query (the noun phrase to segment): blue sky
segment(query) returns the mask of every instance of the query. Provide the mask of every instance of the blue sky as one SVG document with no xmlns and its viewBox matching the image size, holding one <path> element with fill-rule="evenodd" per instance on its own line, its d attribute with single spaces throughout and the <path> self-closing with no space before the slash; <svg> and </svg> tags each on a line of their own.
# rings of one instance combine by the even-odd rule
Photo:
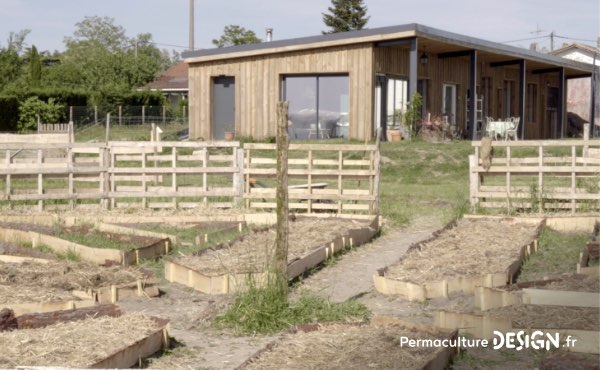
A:
<svg viewBox="0 0 600 370">
<path fill-rule="evenodd" d="M 430 0 L 365 0 L 370 16 L 369 28 L 417 22 L 445 30 L 498 42 L 540 37 L 536 40 L 527 40 L 511 43 L 511 45 L 528 47 L 531 42 L 537 41 L 543 46 L 549 47 L 549 32 L 554 31 L 559 37 L 554 40 L 557 48 L 564 42 L 577 41 L 593 45 L 600 34 L 600 0 L 454 0 L 450 1 Z M 64 50 L 63 38 L 73 34 L 76 23 L 91 15 L 114 17 L 115 23 L 124 27 L 129 37 L 145 32 L 151 33 L 161 48 L 183 51 L 188 44 L 188 0 L 0 0 L 0 45 L 4 47 L 10 31 L 32 29 L 25 42 L 29 45 L 34 44 L 41 50 Z M 212 48 L 211 40 L 220 36 L 225 25 L 237 24 L 255 31 L 259 37 L 264 38 L 266 27 L 274 28 L 274 39 L 281 39 L 315 35 L 325 29 L 320 16 L 330 4 L 330 0 L 195 0 L 195 48 Z M 537 35 L 534 31 L 539 30 L 543 31 Z"/>
</svg>

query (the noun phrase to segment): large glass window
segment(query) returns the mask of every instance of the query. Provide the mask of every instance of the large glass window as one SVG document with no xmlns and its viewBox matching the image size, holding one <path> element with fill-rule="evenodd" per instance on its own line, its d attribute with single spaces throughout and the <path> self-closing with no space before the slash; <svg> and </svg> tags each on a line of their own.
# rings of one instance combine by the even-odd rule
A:
<svg viewBox="0 0 600 370">
<path fill-rule="evenodd" d="M 408 96 L 407 97 L 408 82 L 405 80 L 393 78 L 388 78 L 387 89 L 388 87 L 387 96 L 387 126 L 399 126 L 402 122 L 403 114 L 407 108 Z"/>
<path fill-rule="evenodd" d="M 320 139 L 336 137 L 348 137 L 349 122 L 348 118 L 349 90 L 349 80 L 347 75 L 341 76 L 323 75 L 325 76 L 288 76 L 284 77 L 283 99 L 289 101 L 289 117 L 290 123 L 289 134 L 291 139 Z"/>
</svg>

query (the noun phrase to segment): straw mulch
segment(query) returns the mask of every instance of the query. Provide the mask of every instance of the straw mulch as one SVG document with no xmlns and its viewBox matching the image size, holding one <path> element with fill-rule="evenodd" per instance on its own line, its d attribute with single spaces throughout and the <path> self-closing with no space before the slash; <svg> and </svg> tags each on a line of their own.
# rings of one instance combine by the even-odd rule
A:
<svg viewBox="0 0 600 370">
<path fill-rule="evenodd" d="M 439 236 L 413 249 L 398 263 L 389 267 L 386 273 L 386 277 L 418 284 L 462 276 L 474 276 L 478 275 L 505 272 L 509 266 L 520 258 L 520 252 L 522 247 L 532 242 L 536 236 L 536 225 L 495 220 L 478 219 L 474 220 L 463 219 L 459 221 L 456 227 L 443 231 Z"/>
<path fill-rule="evenodd" d="M 600 313 L 598 308 L 557 306 L 535 305 L 518 305 L 497 308 L 485 311 L 487 315 L 510 319 L 514 328 L 556 329 L 565 329 L 592 330 L 596 331 L 600 330 Z"/>
<path fill-rule="evenodd" d="M 319 330 L 287 335 L 270 350 L 263 352 L 257 358 L 247 365 L 246 369 L 376 369 L 422 369 L 437 353 L 441 349 L 418 347 L 412 348 L 406 345 L 400 347 L 400 337 L 404 336 L 414 339 L 435 339 L 435 337 L 424 333 L 419 333 L 395 326 L 380 327 L 372 326 L 354 326 L 337 324 L 323 327 Z"/>
<path fill-rule="evenodd" d="M 84 368 L 88 368 L 118 351 L 143 339 L 159 329 L 159 325 L 152 319 L 139 314 L 133 314 L 116 318 L 106 317 L 61 323 L 38 329 L 26 329 L 0 333 L 0 368 L 13 368 L 17 366 L 54 366 Z"/>
<path fill-rule="evenodd" d="M 79 300 L 79 298 L 74 296 L 68 291 L 60 289 L 55 289 L 33 286 L 21 287 L 9 286 L 0 284 L 0 306 L 6 304 L 15 304 L 38 303 L 45 302 L 64 301 Z"/>
<path fill-rule="evenodd" d="M 103 267 L 87 262 L 54 261 L 46 264 L 41 264 L 33 262 L 18 263 L 8 263 L 0 262 L 0 287 L 3 293 L 0 297 L 0 303 L 19 303 L 42 302 L 56 299 L 46 299 L 56 296 L 62 296 L 69 297 L 68 291 L 77 290 L 84 290 L 134 282 L 139 278 L 143 278 L 144 274 L 141 270 L 133 268 L 124 268 L 119 266 Z"/>
<path fill-rule="evenodd" d="M 205 274 L 213 276 L 228 273 L 238 273 L 261 272 L 266 271 L 266 266 L 273 251 L 276 233 L 273 228 L 268 230 L 247 235 L 244 238 L 222 248 L 213 250 L 208 250 L 196 256 L 182 256 L 175 259 L 177 263 Z M 367 223 L 362 221 L 343 219 L 300 219 L 289 223 L 289 231 L 288 262 L 302 257 L 338 237 L 346 234 L 348 230 L 366 227 Z"/>
<path fill-rule="evenodd" d="M 576 274 L 571 274 L 567 275 L 561 275 L 560 280 L 542 286 L 536 287 L 538 289 L 551 290 L 572 291 L 583 292 L 600 293 L 600 276 Z"/>
</svg>

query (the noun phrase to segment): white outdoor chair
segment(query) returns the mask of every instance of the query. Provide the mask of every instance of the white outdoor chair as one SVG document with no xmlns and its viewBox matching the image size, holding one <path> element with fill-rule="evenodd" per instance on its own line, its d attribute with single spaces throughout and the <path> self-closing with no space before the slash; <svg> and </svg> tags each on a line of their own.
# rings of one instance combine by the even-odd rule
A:
<svg viewBox="0 0 600 370">
<path fill-rule="evenodd" d="M 514 139 L 515 141 L 518 140 L 518 130 L 520 121 L 520 117 L 513 117 L 512 119 L 511 117 L 512 124 L 509 124 L 506 128 L 504 133 L 505 139 L 505 140 Z"/>
<path fill-rule="evenodd" d="M 310 139 L 313 134 L 315 138 L 319 138 L 320 137 L 321 139 L 326 138 L 330 138 L 329 130 L 328 130 L 324 128 L 323 127 L 319 121 L 318 126 L 318 131 L 317 128 L 317 124 L 310 124 L 309 134 L 308 135 L 308 139 Z"/>
</svg>

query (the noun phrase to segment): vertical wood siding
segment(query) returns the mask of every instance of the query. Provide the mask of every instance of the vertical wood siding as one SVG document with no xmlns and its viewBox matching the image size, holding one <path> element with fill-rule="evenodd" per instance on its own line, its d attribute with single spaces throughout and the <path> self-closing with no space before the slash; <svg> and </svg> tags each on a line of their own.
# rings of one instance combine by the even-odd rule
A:
<svg viewBox="0 0 600 370">
<path fill-rule="evenodd" d="M 374 74 L 372 48 L 370 43 L 328 48 L 280 54 L 242 58 L 225 61 L 207 62 L 191 64 L 189 70 L 190 92 L 190 138 L 211 139 L 212 81 L 214 77 L 222 75 L 235 77 L 235 92 L 236 106 L 235 117 L 237 134 L 262 138 L 275 135 L 276 129 L 276 117 L 275 106 L 281 95 L 281 79 L 283 75 L 338 73 L 349 75 L 350 125 L 350 137 L 354 139 L 363 139 L 372 137 L 372 124 L 373 80 Z"/>
</svg>

